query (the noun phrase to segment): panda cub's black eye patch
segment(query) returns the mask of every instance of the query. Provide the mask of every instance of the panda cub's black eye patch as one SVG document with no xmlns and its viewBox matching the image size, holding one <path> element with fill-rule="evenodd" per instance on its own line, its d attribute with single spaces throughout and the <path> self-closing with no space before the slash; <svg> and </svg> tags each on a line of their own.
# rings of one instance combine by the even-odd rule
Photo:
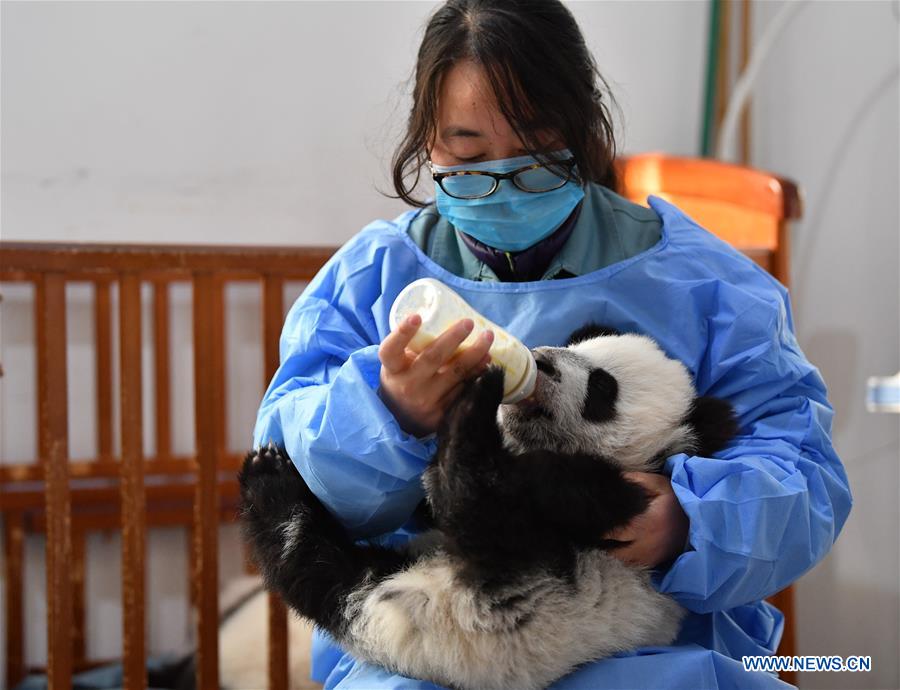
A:
<svg viewBox="0 0 900 690">
<path fill-rule="evenodd" d="M 612 419 L 615 415 L 615 405 L 618 394 L 618 384 L 615 378 L 603 369 L 593 369 L 589 375 L 583 411 L 583 416 L 586 420 L 594 422 L 602 422 Z"/>
</svg>

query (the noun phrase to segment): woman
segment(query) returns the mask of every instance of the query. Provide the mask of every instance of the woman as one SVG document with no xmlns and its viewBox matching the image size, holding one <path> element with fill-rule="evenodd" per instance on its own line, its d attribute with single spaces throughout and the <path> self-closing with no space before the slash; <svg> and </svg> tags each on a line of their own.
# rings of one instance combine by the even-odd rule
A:
<svg viewBox="0 0 900 690">
<path fill-rule="evenodd" d="M 851 502 L 846 477 L 829 439 L 831 411 L 822 381 L 794 340 L 787 293 L 776 281 L 665 202 L 651 198 L 649 210 L 615 195 L 613 130 L 595 66 L 571 13 L 557 1 L 451 0 L 433 14 L 420 47 L 409 127 L 394 159 L 393 176 L 398 195 L 416 208 L 391 222 L 373 222 L 337 252 L 292 307 L 281 339 L 282 362 L 260 406 L 254 443 L 282 443 L 311 488 L 354 535 L 399 543 L 422 493 L 418 478 L 435 450 L 434 430 L 465 379 L 478 374 L 488 363 L 489 337 L 455 358 L 451 355 L 471 329 L 471 322 L 458 322 L 418 356 L 404 350 L 419 324 L 414 316 L 390 334 L 387 311 L 401 288 L 419 277 L 432 276 L 450 285 L 476 309 L 530 346 L 559 345 L 566 335 L 589 320 L 649 335 L 690 368 L 700 394 L 729 398 L 740 416 L 741 436 L 716 458 L 673 456 L 665 465 L 671 476 L 633 474 L 655 497 L 647 511 L 611 537 L 628 543 L 615 553 L 627 561 L 656 569 L 656 584 L 691 611 L 675 644 L 594 662 L 556 683 L 557 688 L 638 688 L 786 687 L 771 675 L 743 672 L 741 656 L 772 654 L 781 635 L 782 616 L 762 600 L 790 583 L 824 556 L 846 519 Z M 329 688 L 422 688 L 434 686 L 359 662 L 321 638 L 314 644 L 314 675 Z M 426 165 L 435 179 L 436 203 L 421 204 L 411 192 Z"/>
</svg>

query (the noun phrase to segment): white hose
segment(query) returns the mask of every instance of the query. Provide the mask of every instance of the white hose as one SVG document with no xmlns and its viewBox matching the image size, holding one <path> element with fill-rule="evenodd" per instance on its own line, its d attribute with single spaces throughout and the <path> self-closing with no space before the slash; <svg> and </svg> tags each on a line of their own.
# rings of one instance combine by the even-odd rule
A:
<svg viewBox="0 0 900 690">
<path fill-rule="evenodd" d="M 721 160 L 735 160 L 735 138 L 741 112 L 752 90 L 757 77 L 771 48 L 782 31 L 794 16 L 810 0 L 788 0 L 766 27 L 762 35 L 753 48 L 747 66 L 736 83 L 720 128 L 716 148 L 716 157 Z"/>
</svg>

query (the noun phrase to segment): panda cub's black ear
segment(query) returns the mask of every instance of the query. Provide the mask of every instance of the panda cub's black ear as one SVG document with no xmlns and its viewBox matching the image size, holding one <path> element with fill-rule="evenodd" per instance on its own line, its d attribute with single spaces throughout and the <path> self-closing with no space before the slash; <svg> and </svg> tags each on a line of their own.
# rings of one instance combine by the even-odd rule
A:
<svg viewBox="0 0 900 690">
<path fill-rule="evenodd" d="M 692 407 L 685 420 L 693 429 L 697 438 L 697 446 L 694 452 L 698 456 L 707 457 L 724 447 L 737 433 L 739 428 L 734 410 L 730 402 L 717 398 L 704 396 L 696 398 L 693 402 Z"/>
<path fill-rule="evenodd" d="M 566 343 L 566 347 L 571 346 L 583 341 L 602 336 L 618 336 L 623 334 L 614 328 L 590 322 L 576 330 L 570 335 Z"/>
</svg>

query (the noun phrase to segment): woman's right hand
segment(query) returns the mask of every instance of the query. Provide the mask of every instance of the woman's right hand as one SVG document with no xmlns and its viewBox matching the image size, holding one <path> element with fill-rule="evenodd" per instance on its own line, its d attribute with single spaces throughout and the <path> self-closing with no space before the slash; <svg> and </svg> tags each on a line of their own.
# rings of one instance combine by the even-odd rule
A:
<svg viewBox="0 0 900 690">
<path fill-rule="evenodd" d="M 421 324 L 421 318 L 415 313 L 403 321 L 398 329 L 389 334 L 380 345 L 378 355 L 382 364 L 378 394 L 405 432 L 420 437 L 428 435 L 436 430 L 446 410 L 461 392 L 463 381 L 481 373 L 491 361 L 488 352 L 493 341 L 493 333 L 489 331 L 482 334 L 472 345 L 454 357 L 454 352 L 474 327 L 472 319 L 462 319 L 450 327 L 418 354 L 406 348 Z"/>
</svg>

